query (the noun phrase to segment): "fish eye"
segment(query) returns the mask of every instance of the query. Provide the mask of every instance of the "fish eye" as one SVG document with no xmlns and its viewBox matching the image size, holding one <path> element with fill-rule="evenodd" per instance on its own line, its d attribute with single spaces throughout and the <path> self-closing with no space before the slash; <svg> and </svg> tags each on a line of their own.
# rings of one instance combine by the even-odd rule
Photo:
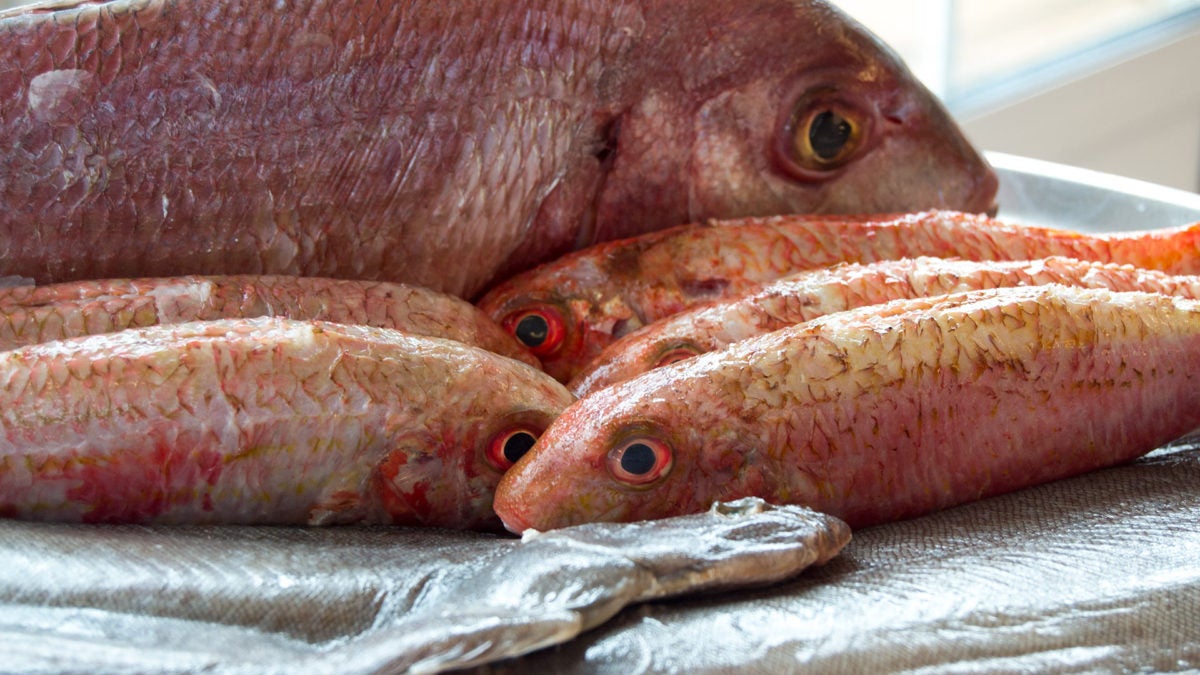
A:
<svg viewBox="0 0 1200 675">
<path fill-rule="evenodd" d="M 779 141 L 778 157 L 786 171 L 795 177 L 807 181 L 820 180 L 848 163 L 861 153 L 867 133 L 867 117 L 857 108 L 844 102 L 837 92 L 830 90 L 818 90 L 802 97 L 783 126 Z"/>
<path fill-rule="evenodd" d="M 633 486 L 643 486 L 654 482 L 669 473 L 673 465 L 673 454 L 670 447 L 662 441 L 651 437 L 635 437 L 624 441 L 609 451 L 608 458 L 608 468 L 613 477 L 620 482 Z"/>
<path fill-rule="evenodd" d="M 524 345 L 535 355 L 541 357 L 555 353 L 562 345 L 566 334 L 565 325 L 561 312 L 555 308 L 547 305 L 537 305 L 508 315 L 501 322 L 502 327 Z"/>
<path fill-rule="evenodd" d="M 689 344 L 678 344 L 666 350 L 660 355 L 655 363 L 654 368 L 658 368 L 688 359 L 701 354 L 701 350 L 696 346 Z"/>
<path fill-rule="evenodd" d="M 836 165 L 840 160 L 853 151 L 855 140 L 859 134 L 858 125 L 832 108 L 814 113 L 807 122 L 807 132 L 801 149 L 804 154 L 811 157 L 816 163 L 827 165 Z"/>
<path fill-rule="evenodd" d="M 510 468 L 527 453 L 534 445 L 540 433 L 529 427 L 523 426 L 505 430 L 493 436 L 488 445 L 486 452 L 486 456 L 490 464 L 498 470 L 503 472 Z"/>
</svg>

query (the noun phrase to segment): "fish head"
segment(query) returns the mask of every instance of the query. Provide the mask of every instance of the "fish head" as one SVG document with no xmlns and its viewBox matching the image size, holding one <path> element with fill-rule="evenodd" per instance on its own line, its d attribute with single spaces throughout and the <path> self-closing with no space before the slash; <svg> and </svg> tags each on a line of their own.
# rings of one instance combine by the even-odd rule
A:
<svg viewBox="0 0 1200 675">
<path fill-rule="evenodd" d="M 567 382 L 611 342 L 648 324 L 640 299 L 654 279 L 642 270 L 640 253 L 677 230 L 669 229 L 639 237 L 608 242 L 570 254 L 517 275 L 492 288 L 479 299 L 476 305 L 541 361 L 544 371 L 560 382 Z"/>
<path fill-rule="evenodd" d="M 690 362 L 701 360 L 702 356 L 656 370 L 639 377 L 595 392 L 571 405 L 539 438 L 532 449 L 502 478 L 494 500 L 494 509 L 508 530 L 518 533 L 530 528 L 548 530 L 589 522 L 627 522 L 656 519 L 705 511 L 715 502 L 773 493 L 760 456 L 761 446 L 734 418 L 717 410 L 702 410 L 713 403 L 687 396 Z M 724 420 L 714 424 L 696 425 L 693 419 Z M 637 389 L 652 386 L 658 393 L 648 396 Z"/>
<path fill-rule="evenodd" d="M 945 209 L 979 213 L 993 210 L 999 180 L 938 99 L 914 77 L 898 56 L 870 32 L 824 2 L 808 0 L 755 0 L 736 3 L 675 3 L 687 6 L 655 40 L 660 46 L 639 101 L 623 114 L 596 218 L 597 241 L 664 226 L 707 219 L 797 213 L 877 213 Z"/>
<path fill-rule="evenodd" d="M 535 441 L 573 399 L 564 387 L 543 373 L 516 360 L 490 357 L 459 361 L 464 372 L 458 386 L 439 390 L 435 383 L 428 392 L 431 401 L 414 403 L 421 420 L 414 422 L 412 412 L 402 412 L 383 426 L 390 445 L 373 475 L 376 495 L 392 524 L 484 530 L 501 530 L 491 505 L 495 490 L 503 474 L 532 447 Z"/>
</svg>

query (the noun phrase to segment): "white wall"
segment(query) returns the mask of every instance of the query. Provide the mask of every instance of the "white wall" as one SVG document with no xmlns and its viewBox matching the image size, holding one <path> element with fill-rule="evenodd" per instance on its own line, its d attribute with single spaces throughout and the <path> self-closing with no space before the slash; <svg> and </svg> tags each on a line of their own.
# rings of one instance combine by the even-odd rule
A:
<svg viewBox="0 0 1200 675">
<path fill-rule="evenodd" d="M 988 111 L 958 118 L 968 136 L 981 148 L 1043 159 L 1140 179 L 1192 191 L 1200 191 L 1200 30 L 1162 44 L 1117 64 Z"/>
</svg>

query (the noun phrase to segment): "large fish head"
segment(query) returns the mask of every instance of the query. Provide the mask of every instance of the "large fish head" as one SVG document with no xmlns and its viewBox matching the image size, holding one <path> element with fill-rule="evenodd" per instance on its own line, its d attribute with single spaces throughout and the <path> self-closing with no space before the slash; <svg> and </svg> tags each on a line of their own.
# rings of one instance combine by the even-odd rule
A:
<svg viewBox="0 0 1200 675">
<path fill-rule="evenodd" d="M 493 506 L 508 530 L 518 533 L 530 528 L 543 531 L 588 522 L 625 522 L 649 520 L 704 511 L 715 502 L 774 492 L 754 444 L 735 418 L 707 408 L 706 402 L 684 394 L 688 389 L 688 362 L 680 362 L 594 393 L 573 403 L 540 437 L 535 446 L 500 480 Z M 696 419 L 709 420 L 712 424 L 695 424 Z M 647 395 L 645 388 L 655 389 L 654 395 Z"/>
<path fill-rule="evenodd" d="M 790 213 L 876 213 L 942 209 L 976 212 L 993 211 L 998 181 L 992 169 L 968 141 L 939 101 L 915 78 L 894 52 L 861 26 L 823 2 L 811 0 L 756 0 L 734 3 L 657 3 L 687 7 L 659 21 L 647 19 L 648 33 L 661 22 L 670 25 L 645 39 L 658 45 L 638 103 L 622 115 L 597 216 L 597 241 L 674 224 L 719 218 Z"/>
</svg>

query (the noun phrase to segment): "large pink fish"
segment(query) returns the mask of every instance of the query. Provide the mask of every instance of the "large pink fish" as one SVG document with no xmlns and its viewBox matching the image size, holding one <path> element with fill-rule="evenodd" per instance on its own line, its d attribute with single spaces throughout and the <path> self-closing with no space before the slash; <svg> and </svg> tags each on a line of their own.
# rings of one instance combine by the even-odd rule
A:
<svg viewBox="0 0 1200 675">
<path fill-rule="evenodd" d="M 496 493 L 495 509 L 510 530 L 549 529 L 586 521 L 631 521 L 705 510 L 713 501 L 755 494 L 771 502 L 800 504 L 845 519 L 853 528 L 894 520 L 1131 460 L 1200 426 L 1200 302 L 1166 295 L 1049 285 L 991 290 L 896 302 L 837 313 L 652 371 L 578 400 L 551 425 L 528 454 L 506 473 Z"/>
<path fill-rule="evenodd" d="M 217 273 L 277 273 L 403 281 L 471 297 L 495 279 L 587 244 L 707 218 L 787 212 L 892 211 L 942 207 L 981 212 L 992 207 L 997 180 L 938 103 L 877 39 L 820 0 L 677 1 L 673 0 L 286 0 L 268 3 L 233 0 L 81 0 L 47 3 L 0 13 L 0 275 L 21 275 L 45 282 L 90 278 Z"/>
<path fill-rule="evenodd" d="M 490 505 L 498 478 L 572 399 L 560 384 L 526 364 L 453 341 L 414 336 L 383 328 L 264 318 L 208 321 L 148 327 L 32 345 L 0 353 L 0 516 L 53 521 L 283 524 L 389 523 L 467 528 L 499 527 Z"/>
</svg>

